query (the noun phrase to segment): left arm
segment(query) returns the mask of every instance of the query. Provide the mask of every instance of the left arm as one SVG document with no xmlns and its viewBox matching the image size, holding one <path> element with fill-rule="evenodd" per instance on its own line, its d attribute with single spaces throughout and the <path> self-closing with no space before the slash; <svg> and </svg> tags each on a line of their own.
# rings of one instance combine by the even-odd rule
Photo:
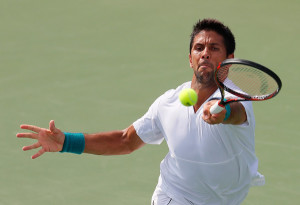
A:
<svg viewBox="0 0 300 205">
<path fill-rule="evenodd" d="M 225 109 L 219 113 L 215 114 L 211 114 L 210 111 L 210 107 L 216 103 L 217 101 L 218 100 L 213 100 L 208 102 L 204 105 L 203 112 L 203 117 L 202 115 L 203 120 L 210 124 L 218 124 L 222 123 L 225 124 L 229 124 L 238 125 L 243 123 L 247 121 L 247 115 L 244 106 L 239 102 L 234 102 L 229 104 L 231 109 L 231 113 L 228 119 L 224 121 L 225 116 L 226 112 L 226 109 Z"/>
</svg>

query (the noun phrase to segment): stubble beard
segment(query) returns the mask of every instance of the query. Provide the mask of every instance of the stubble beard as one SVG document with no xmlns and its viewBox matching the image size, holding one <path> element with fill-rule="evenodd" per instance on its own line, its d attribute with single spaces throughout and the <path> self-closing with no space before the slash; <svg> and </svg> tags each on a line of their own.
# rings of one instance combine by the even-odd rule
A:
<svg viewBox="0 0 300 205">
<path fill-rule="evenodd" d="M 214 87 L 216 85 L 214 79 L 214 72 L 204 72 L 206 73 L 202 72 L 194 72 L 195 76 L 196 76 L 196 80 L 198 84 L 203 86 L 206 87 Z"/>
</svg>

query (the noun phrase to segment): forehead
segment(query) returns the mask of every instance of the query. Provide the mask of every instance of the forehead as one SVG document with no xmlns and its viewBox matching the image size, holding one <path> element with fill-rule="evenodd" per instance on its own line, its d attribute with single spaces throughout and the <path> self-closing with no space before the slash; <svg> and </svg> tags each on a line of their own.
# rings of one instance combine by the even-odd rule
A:
<svg viewBox="0 0 300 205">
<path fill-rule="evenodd" d="M 214 31 L 207 30 L 203 30 L 197 34 L 194 39 L 194 43 L 192 44 L 218 44 L 222 46 L 226 46 L 224 44 L 224 40 L 222 36 L 216 32 Z"/>
</svg>

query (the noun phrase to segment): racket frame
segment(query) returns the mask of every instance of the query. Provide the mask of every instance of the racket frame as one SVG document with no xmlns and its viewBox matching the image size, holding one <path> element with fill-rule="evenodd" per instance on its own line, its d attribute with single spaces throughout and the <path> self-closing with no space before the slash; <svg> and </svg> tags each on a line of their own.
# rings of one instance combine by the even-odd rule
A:
<svg viewBox="0 0 300 205">
<path fill-rule="evenodd" d="M 274 97 L 278 94 L 281 89 L 282 85 L 282 83 L 279 77 L 271 70 L 257 63 L 247 60 L 235 58 L 225 59 L 222 63 L 221 62 L 215 71 L 214 76 L 215 81 L 221 93 L 221 99 L 219 103 L 218 102 L 219 106 L 224 107 L 226 104 L 234 102 L 243 101 L 263 101 Z M 240 64 L 253 67 L 261 71 L 266 73 L 272 77 L 277 83 L 278 85 L 278 89 L 272 93 L 267 95 L 261 96 L 252 96 L 238 92 L 235 91 L 225 86 L 222 82 L 218 80 L 218 72 L 220 68 L 227 65 L 231 65 L 232 64 Z M 226 102 L 224 101 L 225 95 L 225 91 L 226 91 L 240 98 L 235 98 L 227 99 Z"/>
</svg>

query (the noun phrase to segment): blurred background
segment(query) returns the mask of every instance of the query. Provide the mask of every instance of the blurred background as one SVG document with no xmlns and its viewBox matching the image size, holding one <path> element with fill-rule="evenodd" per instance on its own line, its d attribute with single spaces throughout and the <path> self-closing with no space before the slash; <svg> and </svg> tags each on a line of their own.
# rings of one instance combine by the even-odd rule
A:
<svg viewBox="0 0 300 205">
<path fill-rule="evenodd" d="M 35 160 L 30 158 L 36 151 L 23 152 L 21 147 L 33 143 L 33 140 L 15 138 L 16 133 L 21 132 L 19 125 L 23 123 L 46 127 L 51 119 L 55 120 L 56 126 L 64 131 L 90 133 L 125 128 L 144 114 L 155 99 L 167 90 L 176 87 L 183 82 L 191 80 L 192 71 L 189 67 L 188 55 L 189 51 L 189 35 L 195 22 L 204 18 L 216 18 L 228 25 L 235 35 L 237 43 L 236 57 L 255 61 L 273 69 L 282 78 L 283 86 L 281 93 L 275 98 L 267 102 L 254 103 L 256 118 L 256 153 L 259 160 L 259 170 L 266 176 L 266 186 L 252 188 L 243 204 L 248 205 L 298 204 L 300 196 L 299 129 L 299 84 L 300 64 L 298 58 L 300 23 L 300 2 L 296 0 L 274 0 L 245 2 L 234 0 L 221 1 L 179 0 L 149 1 L 127 0 L 63 0 L 0 0 L 0 108 L 1 112 L 0 125 L 1 132 L 0 167 L 0 204 L 7 205 L 57 204 L 88 205 L 100 204 L 113 205 L 117 204 L 132 205 L 150 204 L 150 200 L 158 179 L 160 162 L 168 151 L 165 143 L 159 146 L 148 145 L 130 155 L 105 157 L 101 156 L 48 153 Z"/>
</svg>

